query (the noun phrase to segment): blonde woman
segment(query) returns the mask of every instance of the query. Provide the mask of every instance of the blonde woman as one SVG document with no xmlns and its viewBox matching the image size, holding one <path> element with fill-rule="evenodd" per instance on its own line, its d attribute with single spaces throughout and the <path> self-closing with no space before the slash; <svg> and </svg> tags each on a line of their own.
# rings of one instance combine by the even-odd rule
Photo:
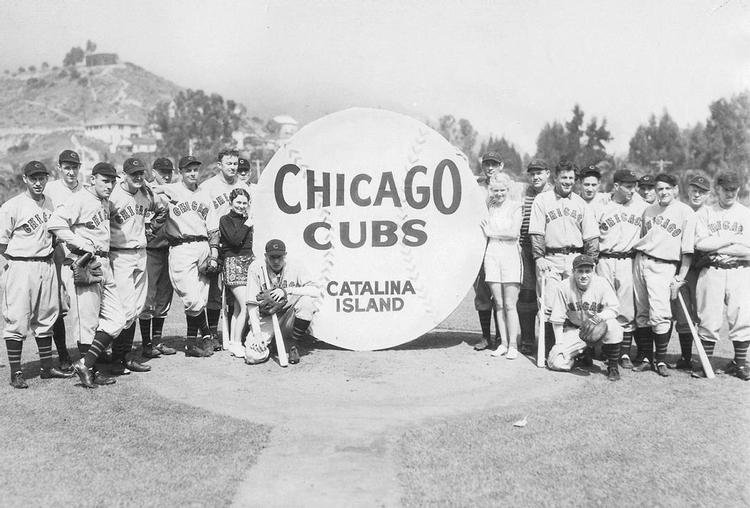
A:
<svg viewBox="0 0 750 508">
<path fill-rule="evenodd" d="M 519 239 L 522 216 L 520 202 L 509 199 L 509 192 L 514 181 L 505 173 L 494 173 L 490 179 L 488 187 L 488 217 L 482 220 L 481 225 L 488 241 L 484 262 L 485 279 L 492 293 L 498 322 L 501 332 L 505 331 L 507 344 L 500 344 L 492 354 L 497 357 L 505 355 L 508 360 L 518 358 L 517 342 L 520 329 L 516 306 L 521 282 L 522 268 L 518 239 Z"/>
</svg>

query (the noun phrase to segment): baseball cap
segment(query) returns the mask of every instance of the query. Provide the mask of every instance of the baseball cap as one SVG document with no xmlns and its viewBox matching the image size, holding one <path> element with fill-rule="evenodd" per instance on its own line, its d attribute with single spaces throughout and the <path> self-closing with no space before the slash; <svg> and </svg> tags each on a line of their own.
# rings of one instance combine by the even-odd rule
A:
<svg viewBox="0 0 750 508">
<path fill-rule="evenodd" d="M 98 162 L 93 168 L 91 172 L 92 175 L 100 174 L 104 176 L 108 176 L 115 177 L 117 176 L 117 172 L 113 165 L 107 162 Z"/>
<path fill-rule="evenodd" d="M 72 150 L 63 150 L 60 154 L 58 160 L 59 163 L 67 162 L 81 165 L 80 158 L 78 153 Z"/>
<path fill-rule="evenodd" d="M 639 186 L 655 186 L 655 182 L 654 177 L 653 175 L 647 174 L 648 175 L 643 175 L 638 181 Z"/>
<path fill-rule="evenodd" d="M 716 184 L 726 190 L 732 191 L 738 189 L 741 185 L 739 176 L 736 172 L 732 171 L 723 171 L 718 174 L 716 180 Z"/>
<path fill-rule="evenodd" d="M 527 167 L 527 173 L 535 170 L 549 170 L 548 164 L 543 159 L 533 158 L 529 163 Z"/>
<path fill-rule="evenodd" d="M 189 156 L 183 156 L 179 161 L 178 165 L 179 169 L 183 169 L 188 166 L 195 164 L 201 165 L 203 163 L 202 162 L 198 160 L 198 159 L 191 155 L 187 155 Z"/>
<path fill-rule="evenodd" d="M 590 176 L 594 176 L 599 179 L 601 179 L 601 171 L 597 167 L 593 165 L 589 165 L 584 168 L 580 171 L 580 178 L 582 179 Z"/>
<path fill-rule="evenodd" d="M 24 166 L 23 171 L 24 176 L 31 176 L 37 174 L 49 174 L 49 172 L 43 163 L 34 160 L 29 162 Z"/>
<path fill-rule="evenodd" d="M 156 159 L 153 164 L 151 168 L 158 171 L 169 172 L 173 172 L 174 168 L 171 160 L 165 157 L 161 157 Z"/>
<path fill-rule="evenodd" d="M 131 174 L 140 171 L 145 171 L 146 167 L 144 163 L 140 159 L 136 158 L 128 158 L 123 165 L 123 171 L 127 174 Z"/>
<path fill-rule="evenodd" d="M 492 161 L 496 162 L 499 164 L 503 164 L 503 159 L 500 153 L 493 151 L 489 151 L 482 155 L 481 161 L 483 165 L 485 162 Z"/>
<path fill-rule="evenodd" d="M 286 254 L 286 248 L 284 242 L 278 239 L 274 239 L 266 243 L 265 249 L 265 253 L 269 255 L 282 255 Z"/>
<path fill-rule="evenodd" d="M 677 185 L 677 180 L 675 176 L 667 173 L 659 173 L 655 178 L 655 182 L 661 182 L 666 183 L 673 187 Z"/>
<path fill-rule="evenodd" d="M 250 169 L 250 164 L 248 160 L 244 158 L 239 158 L 238 161 L 238 171 L 249 171 Z"/>
<path fill-rule="evenodd" d="M 594 267 L 596 263 L 593 258 L 585 254 L 581 254 L 576 257 L 573 261 L 572 266 L 574 270 L 582 266 L 589 266 Z"/>
<path fill-rule="evenodd" d="M 697 176 L 693 176 L 689 182 L 689 185 L 692 185 L 706 191 L 711 191 L 711 186 L 710 182 L 705 176 L 699 175 L 695 175 Z"/>
<path fill-rule="evenodd" d="M 613 181 L 616 183 L 634 183 L 638 181 L 636 174 L 631 170 L 626 169 L 622 169 L 616 171 L 613 176 Z"/>
</svg>

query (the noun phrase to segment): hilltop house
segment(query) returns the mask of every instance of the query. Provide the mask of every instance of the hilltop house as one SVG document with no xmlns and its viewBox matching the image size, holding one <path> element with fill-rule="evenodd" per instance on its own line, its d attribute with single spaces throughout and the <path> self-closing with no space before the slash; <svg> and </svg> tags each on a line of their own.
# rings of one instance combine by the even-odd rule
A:
<svg viewBox="0 0 750 508">
<path fill-rule="evenodd" d="M 143 136 L 143 127 L 141 124 L 125 118 L 110 118 L 91 121 L 86 123 L 84 128 L 86 136 L 100 140 L 108 144 L 110 148 L 110 152 L 114 154 L 121 145 L 131 145 L 123 148 L 129 149 L 132 144 L 132 138 L 139 138 Z"/>
<path fill-rule="evenodd" d="M 92 54 L 87 54 L 85 57 L 85 65 L 88 67 L 108 65 L 114 65 L 118 63 L 118 55 L 114 53 L 96 53 Z"/>
</svg>

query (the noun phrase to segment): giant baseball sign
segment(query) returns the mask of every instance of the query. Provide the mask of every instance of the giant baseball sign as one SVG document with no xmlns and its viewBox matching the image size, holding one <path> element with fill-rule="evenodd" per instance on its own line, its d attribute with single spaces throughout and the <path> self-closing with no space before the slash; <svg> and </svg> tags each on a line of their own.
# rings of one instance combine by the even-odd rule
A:
<svg viewBox="0 0 750 508">
<path fill-rule="evenodd" d="M 312 324 L 312 334 L 321 340 L 351 350 L 374 350 L 395 346 L 417 338 L 443 321 L 466 295 L 482 263 L 485 241 L 478 222 L 486 209 L 483 196 L 463 155 L 440 135 L 417 120 L 387 111 L 355 108 L 332 114 L 305 126 L 277 151 L 260 178 L 254 204 L 256 220 L 255 245 L 259 255 L 268 239 L 279 238 L 286 242 L 289 260 L 303 262 L 321 289 L 320 307 Z"/>
</svg>

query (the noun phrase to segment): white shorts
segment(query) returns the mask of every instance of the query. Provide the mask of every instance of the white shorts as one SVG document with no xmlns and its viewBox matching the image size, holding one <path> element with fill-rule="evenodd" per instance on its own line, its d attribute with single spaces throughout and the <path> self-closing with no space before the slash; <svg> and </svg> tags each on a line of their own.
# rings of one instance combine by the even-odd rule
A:
<svg viewBox="0 0 750 508">
<path fill-rule="evenodd" d="M 485 281 L 499 283 L 515 283 L 520 284 L 522 277 L 522 266 L 520 248 L 517 241 L 505 241 L 492 238 L 488 243 L 484 259 Z"/>
</svg>

